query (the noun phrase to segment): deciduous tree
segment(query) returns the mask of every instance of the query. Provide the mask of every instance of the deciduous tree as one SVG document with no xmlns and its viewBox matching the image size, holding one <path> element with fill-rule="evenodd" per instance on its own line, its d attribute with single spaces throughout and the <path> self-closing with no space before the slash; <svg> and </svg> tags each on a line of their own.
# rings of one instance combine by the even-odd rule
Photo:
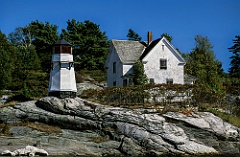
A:
<svg viewBox="0 0 240 157">
<path fill-rule="evenodd" d="M 52 49 L 53 45 L 59 38 L 57 31 L 58 26 L 48 23 L 50 22 L 43 23 L 36 20 L 24 27 L 20 27 L 16 28 L 14 32 L 10 33 L 9 36 L 10 41 L 15 45 L 19 47 L 19 46 L 27 48 L 27 47 L 34 46 L 36 53 L 40 60 L 42 69 L 48 72 L 50 69 L 51 65 L 51 61 Z"/>
<path fill-rule="evenodd" d="M 30 28 L 25 28 L 17 27 L 14 32 L 9 35 L 9 38 L 12 43 L 16 46 L 16 59 L 14 63 L 14 72 L 13 74 L 15 82 L 21 82 L 19 87 L 17 88 L 27 88 L 26 82 L 28 78 L 29 72 L 31 70 L 35 70 L 40 68 L 40 62 L 38 56 L 36 52 L 35 47 L 32 43 L 32 35 L 29 29 Z"/>
</svg>

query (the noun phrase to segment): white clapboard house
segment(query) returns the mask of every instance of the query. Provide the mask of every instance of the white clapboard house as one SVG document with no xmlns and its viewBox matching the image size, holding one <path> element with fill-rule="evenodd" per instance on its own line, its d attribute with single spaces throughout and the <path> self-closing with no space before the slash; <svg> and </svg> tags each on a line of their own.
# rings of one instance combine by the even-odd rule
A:
<svg viewBox="0 0 240 157">
<path fill-rule="evenodd" d="M 133 70 L 133 66 L 135 62 L 139 59 L 143 62 L 144 66 L 145 74 L 147 75 L 149 83 L 151 82 L 157 84 L 169 83 L 172 84 L 184 84 L 184 67 L 185 61 L 179 52 L 174 47 L 165 37 L 159 38 L 155 40 L 152 40 L 152 33 L 148 31 L 148 41 L 144 42 L 125 40 L 111 40 L 109 51 L 105 64 L 105 68 L 107 69 L 107 84 L 109 87 L 114 86 L 125 86 L 133 84 L 132 80 L 133 76 L 132 74 Z"/>
</svg>

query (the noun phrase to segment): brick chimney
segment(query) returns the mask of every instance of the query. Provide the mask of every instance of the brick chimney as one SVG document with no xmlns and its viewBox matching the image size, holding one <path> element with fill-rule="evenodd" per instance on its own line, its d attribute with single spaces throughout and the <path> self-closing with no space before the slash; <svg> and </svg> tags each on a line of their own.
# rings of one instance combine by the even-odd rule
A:
<svg viewBox="0 0 240 157">
<path fill-rule="evenodd" d="M 147 43 L 149 46 L 152 41 L 152 32 L 148 32 L 148 43 Z"/>
</svg>

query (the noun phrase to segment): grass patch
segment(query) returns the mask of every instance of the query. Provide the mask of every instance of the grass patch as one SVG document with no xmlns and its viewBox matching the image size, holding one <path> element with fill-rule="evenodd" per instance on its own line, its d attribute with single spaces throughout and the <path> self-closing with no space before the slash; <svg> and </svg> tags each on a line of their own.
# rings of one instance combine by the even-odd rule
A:
<svg viewBox="0 0 240 157">
<path fill-rule="evenodd" d="M 48 134 L 55 133 L 59 133 L 63 132 L 61 131 L 61 127 L 60 129 L 59 127 L 46 124 L 37 122 L 33 123 L 27 123 L 26 127 L 27 126 L 35 130 L 36 130 L 47 133 Z"/>
<path fill-rule="evenodd" d="M 60 128 L 56 126 L 49 125 L 44 123 L 36 122 L 32 123 L 34 122 L 23 122 L 21 123 L 16 124 L 14 125 L 21 126 L 26 126 L 35 130 L 36 130 L 47 133 L 47 134 L 56 133 L 61 133 L 61 128 Z"/>
<path fill-rule="evenodd" d="M 0 136 L 9 136 L 11 135 L 10 130 L 11 127 L 16 126 L 26 126 L 33 129 L 33 130 L 37 130 L 48 134 L 57 133 L 62 133 L 61 128 L 59 128 L 59 127 L 46 124 L 37 122 L 20 122 L 22 123 L 8 124 L 0 123 Z"/>
</svg>

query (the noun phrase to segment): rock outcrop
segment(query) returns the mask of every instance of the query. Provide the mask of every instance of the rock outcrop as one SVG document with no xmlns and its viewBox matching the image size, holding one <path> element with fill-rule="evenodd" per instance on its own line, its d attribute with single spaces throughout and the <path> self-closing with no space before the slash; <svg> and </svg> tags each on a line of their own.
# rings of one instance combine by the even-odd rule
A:
<svg viewBox="0 0 240 157">
<path fill-rule="evenodd" d="M 32 146 L 27 146 L 24 148 L 18 149 L 12 152 L 8 150 L 3 151 L 1 155 L 4 156 L 33 156 L 37 155 L 44 156 L 48 156 L 48 152 L 43 149 L 40 149 L 36 147 Z"/>
<path fill-rule="evenodd" d="M 0 152 L 21 143 L 22 144 L 37 145 L 46 150 L 51 155 L 73 154 L 78 155 L 93 155 L 98 156 L 115 155 L 142 156 L 149 154 L 157 156 L 166 153 L 194 154 L 211 153 L 239 153 L 240 147 L 240 129 L 228 123 L 222 121 L 219 117 L 207 112 L 197 112 L 187 116 L 181 113 L 175 112 L 169 112 L 162 115 L 153 109 L 130 109 L 108 106 L 95 103 L 80 98 L 70 99 L 60 99 L 53 97 L 46 97 L 36 101 L 31 101 L 17 104 L 11 107 L 7 107 L 0 109 L 0 121 L 10 124 L 19 122 L 25 120 L 36 122 L 41 122 L 62 127 L 62 133 L 46 135 L 44 133 L 27 128 L 23 128 L 22 134 L 25 133 L 24 137 L 17 134 L 12 131 L 13 137 L 0 137 L 0 140 L 4 139 L 5 142 L 0 143 Z"/>
</svg>

